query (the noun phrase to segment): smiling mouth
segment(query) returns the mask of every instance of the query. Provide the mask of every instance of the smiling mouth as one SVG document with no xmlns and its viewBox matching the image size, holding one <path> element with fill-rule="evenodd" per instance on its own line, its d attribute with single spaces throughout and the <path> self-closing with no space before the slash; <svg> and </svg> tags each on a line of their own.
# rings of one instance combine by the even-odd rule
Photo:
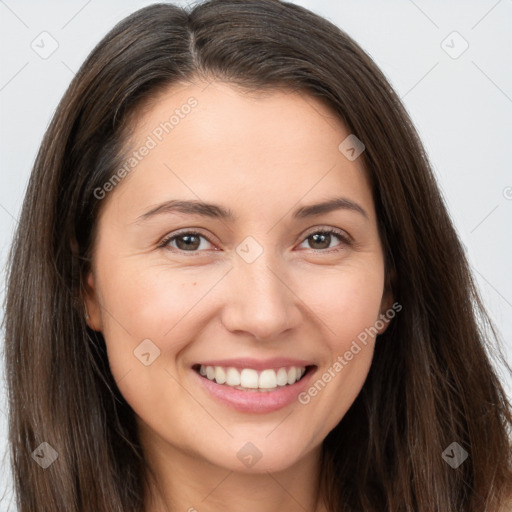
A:
<svg viewBox="0 0 512 512">
<path fill-rule="evenodd" d="M 298 382 L 308 373 L 316 367 L 313 366 L 284 366 L 280 368 L 273 369 L 271 368 L 260 371 L 250 368 L 241 368 L 217 366 L 208 366 L 196 364 L 192 367 L 201 377 L 220 385 L 235 389 L 246 391 L 263 392 L 274 391 L 289 387 Z"/>
</svg>

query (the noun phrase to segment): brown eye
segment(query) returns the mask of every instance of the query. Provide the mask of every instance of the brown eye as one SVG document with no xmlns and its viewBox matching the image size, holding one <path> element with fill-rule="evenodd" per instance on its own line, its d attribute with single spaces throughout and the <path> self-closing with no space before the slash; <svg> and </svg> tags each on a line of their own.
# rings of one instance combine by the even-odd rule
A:
<svg viewBox="0 0 512 512">
<path fill-rule="evenodd" d="M 160 247 L 166 247 L 172 250 L 182 251 L 187 252 L 201 252 L 197 249 L 206 249 L 201 246 L 201 239 L 206 241 L 207 243 L 211 243 L 205 236 L 195 232 L 183 232 L 181 233 L 167 238 L 161 243 Z"/>
<path fill-rule="evenodd" d="M 337 238 L 341 243 L 337 244 L 336 247 L 345 245 L 349 245 L 348 239 L 342 233 L 332 229 L 322 230 L 316 231 L 308 235 L 303 243 L 308 243 L 310 248 L 314 250 L 323 251 L 327 249 L 331 249 L 331 243 Z"/>
</svg>

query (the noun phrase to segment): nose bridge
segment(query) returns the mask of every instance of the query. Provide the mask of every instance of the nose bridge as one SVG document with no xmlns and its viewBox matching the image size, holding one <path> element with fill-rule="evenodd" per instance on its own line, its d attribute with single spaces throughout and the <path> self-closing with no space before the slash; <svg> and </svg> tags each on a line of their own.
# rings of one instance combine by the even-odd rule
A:
<svg viewBox="0 0 512 512">
<path fill-rule="evenodd" d="M 297 324 L 300 314 L 297 308 L 296 297 L 288 287 L 286 283 L 286 274 L 283 270 L 283 263 L 270 245 L 265 246 L 251 237 L 247 237 L 236 249 L 237 254 L 234 260 L 234 268 L 230 273 L 231 285 L 236 292 L 230 295 L 229 303 L 225 304 L 226 312 L 224 319 L 225 326 L 230 330 L 239 330 L 246 331 L 260 339 L 275 337 Z"/>
<path fill-rule="evenodd" d="M 278 279 L 280 265 L 275 265 L 275 258 L 267 257 L 262 255 L 250 265 L 240 260 L 235 267 L 238 279 L 243 286 L 241 295 L 245 302 L 255 302 L 261 305 L 259 309 L 263 310 L 265 305 L 270 310 L 272 305 L 277 306 L 280 302 L 281 304 L 290 299 L 286 296 L 286 290 L 282 284 L 282 280 Z"/>
</svg>

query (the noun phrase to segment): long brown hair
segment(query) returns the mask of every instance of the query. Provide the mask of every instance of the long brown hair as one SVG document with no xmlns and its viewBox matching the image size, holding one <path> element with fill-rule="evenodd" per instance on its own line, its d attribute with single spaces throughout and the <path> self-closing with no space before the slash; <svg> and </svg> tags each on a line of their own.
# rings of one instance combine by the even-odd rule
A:
<svg viewBox="0 0 512 512">
<path fill-rule="evenodd" d="M 377 342 L 369 377 L 349 411 L 324 441 L 322 480 L 331 511 L 497 512 L 512 495 L 511 408 L 492 362 L 494 357 L 510 370 L 498 349 L 500 341 L 477 293 L 469 266 L 433 176 L 430 163 L 410 119 L 387 80 L 368 55 L 344 31 L 300 6 L 275 0 L 211 0 L 188 10 L 160 3 L 139 10 L 117 24 L 92 51 L 69 86 L 44 137 L 30 179 L 10 257 L 5 322 L 11 458 L 19 512 L 54 512 L 143 511 L 147 470 L 132 411 L 120 393 L 110 371 L 103 336 L 87 328 L 83 314 L 82 285 L 89 266 L 95 226 L 101 202 L 93 192 L 113 176 L 128 146 L 130 130 L 140 108 L 162 91 L 180 81 L 221 79 L 248 90 L 299 90 L 325 101 L 366 148 L 361 157 L 371 180 L 381 239 L 384 247 L 388 285 L 403 308 Z M 45 441 L 58 453 L 58 459 L 43 470 L 30 454 Z M 443 451 L 455 442 L 470 456 L 456 469 L 443 460 Z"/>
</svg>

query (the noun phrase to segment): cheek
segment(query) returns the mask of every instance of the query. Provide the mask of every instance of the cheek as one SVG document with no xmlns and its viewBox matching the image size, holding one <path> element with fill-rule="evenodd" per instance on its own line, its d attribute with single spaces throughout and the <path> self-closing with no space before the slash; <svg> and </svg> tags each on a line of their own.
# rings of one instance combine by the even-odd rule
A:
<svg viewBox="0 0 512 512">
<path fill-rule="evenodd" d="M 335 269 L 331 268 L 328 272 L 303 273 L 296 282 L 301 284 L 296 288 L 301 299 L 311 310 L 324 327 L 325 336 L 332 350 L 338 353 L 345 351 L 353 339 L 370 327 L 374 326 L 379 317 L 384 285 L 384 279 L 383 266 L 378 262 L 367 264 L 363 261 Z"/>
<path fill-rule="evenodd" d="M 325 348 L 327 352 L 323 364 L 316 377 L 300 398 L 300 403 L 309 408 L 325 420 L 324 424 L 318 426 L 318 435 L 325 434 L 324 429 L 330 430 L 340 421 L 359 393 L 366 379 L 372 361 L 377 323 L 379 316 L 384 283 L 383 269 L 379 264 L 364 266 L 352 266 L 326 274 L 308 278 L 305 274 L 302 280 L 301 297 L 311 308 L 323 326 Z"/>
<path fill-rule="evenodd" d="M 168 403 L 173 397 L 180 396 L 180 387 L 175 378 L 179 378 L 175 363 L 180 353 L 191 341 L 192 326 L 197 324 L 199 307 L 195 307 L 219 278 L 211 273 L 196 277 L 190 273 L 150 267 L 133 269 L 125 264 L 113 265 L 100 276 L 101 282 L 103 332 L 111 371 L 121 393 L 133 409 L 154 421 L 159 418 L 154 415 L 155 405 Z M 161 412 L 163 417 L 173 411 Z"/>
<path fill-rule="evenodd" d="M 219 279 L 222 274 L 216 271 L 203 272 L 175 271 L 158 267 L 132 268 L 125 264 L 112 266 L 100 276 L 103 331 L 106 342 L 112 369 L 119 374 L 132 364 L 134 359 L 134 351 L 145 340 L 151 340 L 163 354 L 172 358 L 190 341 L 185 331 L 187 325 L 199 322 L 198 315 L 201 311 L 200 302 Z"/>
</svg>

